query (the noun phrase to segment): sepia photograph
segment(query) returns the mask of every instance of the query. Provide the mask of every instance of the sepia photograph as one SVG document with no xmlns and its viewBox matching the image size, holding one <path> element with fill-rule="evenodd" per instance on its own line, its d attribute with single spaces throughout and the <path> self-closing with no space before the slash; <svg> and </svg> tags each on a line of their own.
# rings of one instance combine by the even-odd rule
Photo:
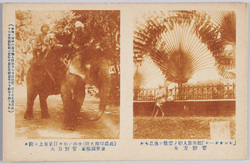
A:
<svg viewBox="0 0 250 164">
<path fill-rule="evenodd" d="M 3 44 L 2 55 L 3 92 L 2 97 L 3 105 L 3 161 L 23 162 L 42 161 L 146 161 L 189 160 L 243 160 L 247 158 L 247 24 L 248 3 L 242 3 L 67 3 L 56 3 L 7 3 L 2 6 L 2 40 Z"/>
<path fill-rule="evenodd" d="M 15 15 L 15 112 L 15 134 L 16 138 L 36 139 L 54 139 L 67 138 L 71 139 L 75 138 L 82 139 L 115 139 L 119 138 L 120 123 L 120 37 L 120 10 L 24 10 L 16 10 Z"/>
<path fill-rule="evenodd" d="M 234 11 L 207 10 L 175 10 L 161 11 L 154 10 L 146 12 L 141 12 L 135 19 L 134 42 L 134 81 L 133 114 L 134 118 L 133 127 L 133 139 L 235 139 L 236 135 L 236 122 L 235 118 L 236 110 L 236 68 L 235 64 L 236 46 L 236 15 Z"/>
</svg>

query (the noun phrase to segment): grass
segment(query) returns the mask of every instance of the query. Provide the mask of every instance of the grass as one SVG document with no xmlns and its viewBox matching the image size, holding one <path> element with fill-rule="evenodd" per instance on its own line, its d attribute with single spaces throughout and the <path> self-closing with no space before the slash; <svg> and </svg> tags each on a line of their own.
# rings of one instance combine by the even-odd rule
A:
<svg viewBox="0 0 250 164">
<path fill-rule="evenodd" d="M 211 139 L 210 132 L 210 122 L 221 121 L 229 121 L 230 123 L 230 129 L 231 139 L 235 139 L 235 131 L 236 133 L 235 126 L 235 117 L 163 117 L 165 118 L 157 117 L 134 117 L 134 125 L 133 129 L 134 139 Z"/>
</svg>

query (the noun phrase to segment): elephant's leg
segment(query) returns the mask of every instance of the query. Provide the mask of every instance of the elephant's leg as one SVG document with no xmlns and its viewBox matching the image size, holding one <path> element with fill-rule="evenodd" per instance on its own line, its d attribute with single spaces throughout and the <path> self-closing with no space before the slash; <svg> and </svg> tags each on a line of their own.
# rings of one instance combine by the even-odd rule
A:
<svg viewBox="0 0 250 164">
<path fill-rule="evenodd" d="M 29 120 L 34 118 L 33 113 L 33 109 L 34 101 L 37 95 L 37 94 L 34 89 L 34 88 L 27 87 L 27 108 L 25 113 L 24 116 L 25 119 Z"/>
<path fill-rule="evenodd" d="M 65 86 L 64 85 L 61 89 L 62 92 L 61 95 L 63 102 L 64 118 L 64 123 L 67 128 L 68 125 L 69 127 L 72 121 L 73 114 L 71 112 L 72 104 L 71 104 L 73 100 L 72 97 L 73 96 L 71 92 L 71 89 Z"/>
<path fill-rule="evenodd" d="M 77 84 L 76 85 L 74 89 L 74 102 L 77 114 L 80 112 L 82 104 L 83 104 L 85 97 L 85 83 L 80 79 L 79 79 Z"/>
<path fill-rule="evenodd" d="M 61 90 L 61 95 L 63 102 L 64 115 L 64 119 L 65 129 L 70 130 L 74 130 L 77 123 L 77 113 L 74 102 L 74 90 L 76 83 L 74 75 L 72 75 L 68 73 L 66 76 L 65 80 L 62 85 Z"/>
<path fill-rule="evenodd" d="M 50 118 L 48 111 L 48 108 L 46 100 L 47 100 L 48 95 L 40 94 L 39 95 L 40 104 L 41 112 L 41 118 L 46 118 L 44 119 Z"/>
</svg>

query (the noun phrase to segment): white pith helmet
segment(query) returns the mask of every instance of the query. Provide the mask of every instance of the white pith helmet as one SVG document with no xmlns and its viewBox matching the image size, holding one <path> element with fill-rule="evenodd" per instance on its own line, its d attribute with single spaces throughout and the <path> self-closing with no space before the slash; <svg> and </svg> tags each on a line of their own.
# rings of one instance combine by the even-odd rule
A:
<svg viewBox="0 0 250 164">
<path fill-rule="evenodd" d="M 75 26 L 76 28 L 80 27 L 84 28 L 84 24 L 82 22 L 78 21 L 75 22 Z"/>
</svg>

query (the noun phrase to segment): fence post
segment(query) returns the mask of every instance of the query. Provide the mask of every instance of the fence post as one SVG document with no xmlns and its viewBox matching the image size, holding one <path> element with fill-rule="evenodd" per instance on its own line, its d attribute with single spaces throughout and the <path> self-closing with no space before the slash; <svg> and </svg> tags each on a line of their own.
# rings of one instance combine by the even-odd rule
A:
<svg viewBox="0 0 250 164">
<path fill-rule="evenodd" d="M 201 85 L 201 99 L 204 99 L 203 89 L 203 85 Z"/>
<path fill-rule="evenodd" d="M 168 95 L 168 87 L 165 88 L 166 92 L 165 98 L 167 101 Z"/>
<path fill-rule="evenodd" d="M 194 85 L 192 86 L 193 92 L 192 99 L 195 99 L 195 86 Z"/>
<path fill-rule="evenodd" d="M 236 98 L 236 93 L 235 84 L 233 84 L 233 98 Z"/>
<path fill-rule="evenodd" d="M 178 97 L 179 93 L 179 91 L 177 95 L 177 89 L 175 85 L 174 89 L 175 93 L 174 91 L 175 95 L 175 99 L 178 100 L 178 99 L 179 95 Z"/>
</svg>

